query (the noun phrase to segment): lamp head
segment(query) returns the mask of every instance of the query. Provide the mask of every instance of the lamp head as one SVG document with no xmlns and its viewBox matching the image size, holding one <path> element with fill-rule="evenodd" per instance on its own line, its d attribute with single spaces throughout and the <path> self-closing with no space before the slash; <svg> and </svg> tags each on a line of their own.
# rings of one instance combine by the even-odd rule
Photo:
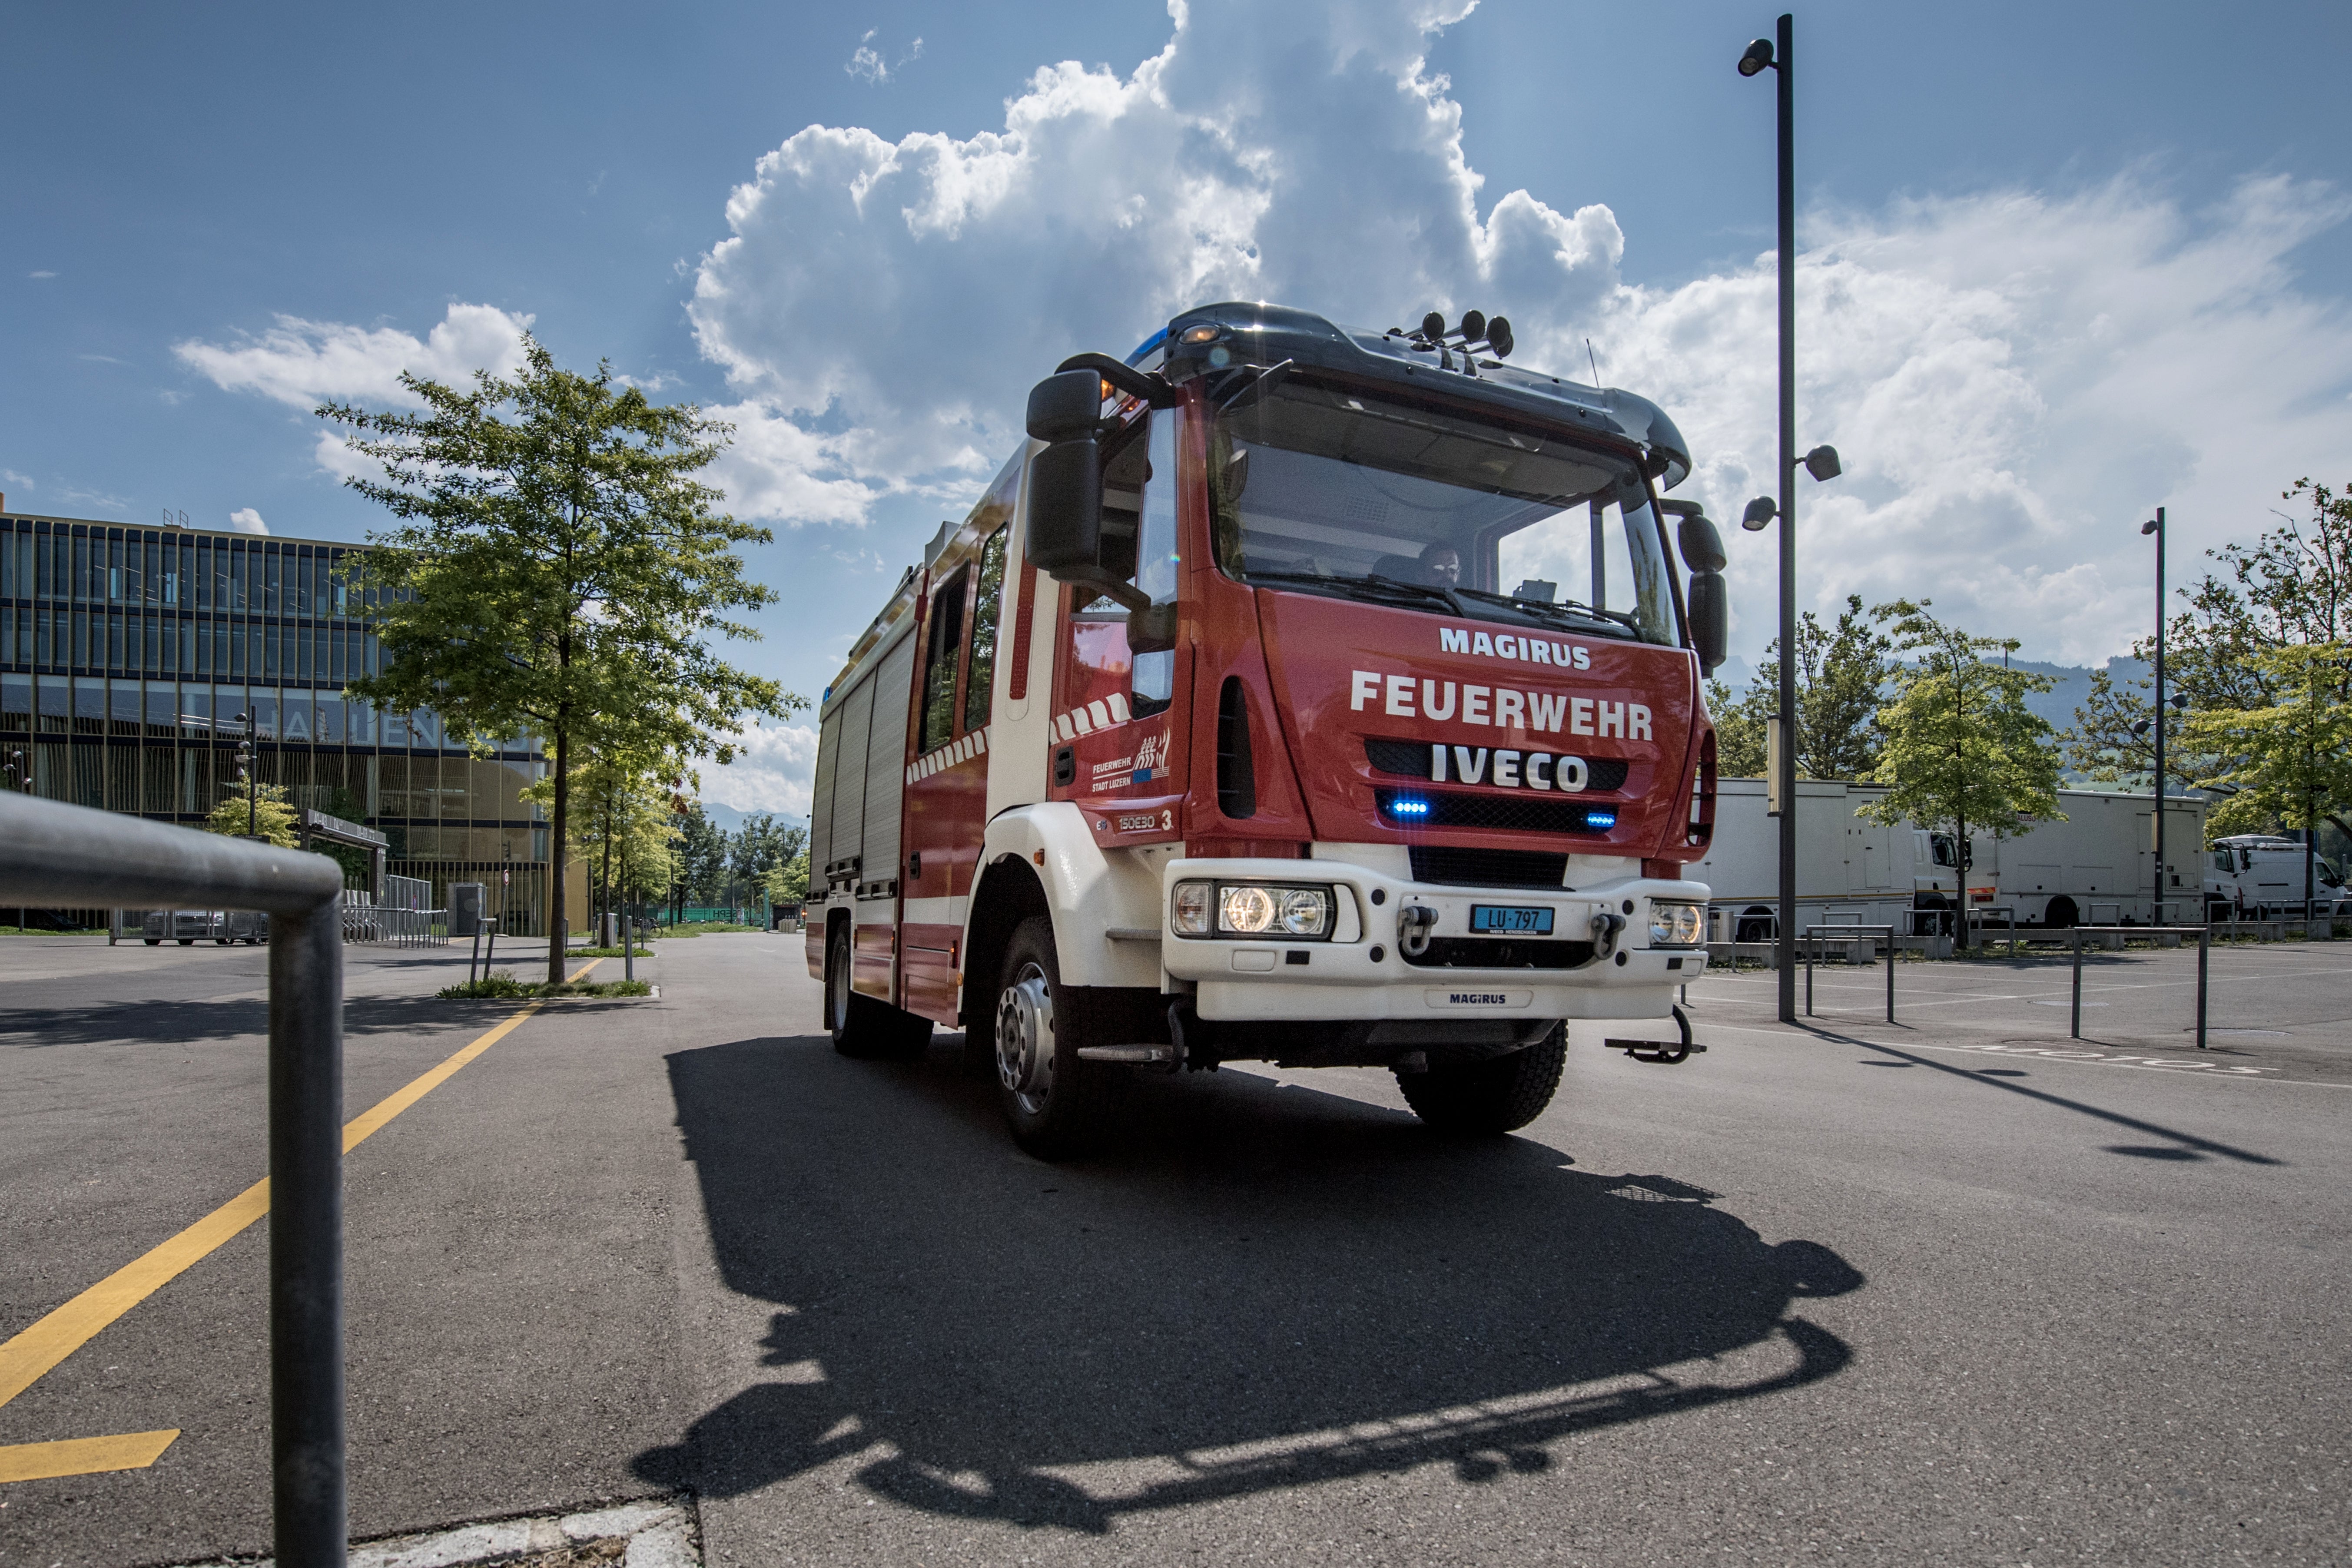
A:
<svg viewBox="0 0 2352 1568">
<path fill-rule="evenodd" d="M 1770 523 L 1778 514 L 1776 504 L 1770 497 L 1759 496 L 1748 502 L 1745 508 L 1741 521 L 1743 531 L 1759 531 Z"/>
<path fill-rule="evenodd" d="M 2151 721 L 2147 719 L 2142 719 L 2135 721 L 2131 727 L 2132 733 L 2136 736 L 2145 736 L 2151 726 Z"/>
<path fill-rule="evenodd" d="M 1769 39 L 1757 38 L 1750 43 L 1738 62 L 1738 73 L 1745 78 L 1751 78 L 1775 64 L 1773 42 Z"/>
<path fill-rule="evenodd" d="M 2155 520 L 2150 520 L 2144 523 L 2140 531 L 2144 536 L 2158 533 L 2159 530 L 2159 523 Z"/>
<path fill-rule="evenodd" d="M 1803 466 L 1817 482 L 1823 482 L 1842 475 L 1842 465 L 1836 448 L 1824 443 L 1809 451 L 1802 459 Z"/>
</svg>

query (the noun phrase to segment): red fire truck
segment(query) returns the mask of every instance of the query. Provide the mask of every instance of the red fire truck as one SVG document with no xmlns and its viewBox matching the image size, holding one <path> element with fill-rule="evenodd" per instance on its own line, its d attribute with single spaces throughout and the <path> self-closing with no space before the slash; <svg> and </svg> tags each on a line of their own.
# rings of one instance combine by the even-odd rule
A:
<svg viewBox="0 0 2352 1568">
<path fill-rule="evenodd" d="M 1413 1110 L 1443 1130 L 1494 1133 L 1524 1125 L 1548 1104 L 1561 1073 L 1568 1020 L 1668 1017 L 1675 986 L 1703 968 L 1706 888 L 1683 875 L 1712 831 L 1716 762 L 1699 679 L 1723 658 L 1725 603 L 1720 535 L 1694 505 L 1658 500 L 1692 465 L 1676 427 L 1648 400 L 1508 365 L 1509 325 L 1476 313 L 1375 333 L 1264 303 L 1192 309 L 1125 359 L 1080 353 L 1032 391 L 1025 442 L 961 523 L 944 524 L 825 690 L 814 797 L 806 954 L 836 1047 L 854 1058 L 920 1055 L 934 1026 L 964 1028 L 973 1056 L 992 1064 L 1015 1140 L 1046 1156 L 1071 1151 L 1101 1124 L 1129 1075 L 1243 1060 L 1391 1067 Z M 1667 516 L 1690 576 L 1674 571 Z"/>
</svg>

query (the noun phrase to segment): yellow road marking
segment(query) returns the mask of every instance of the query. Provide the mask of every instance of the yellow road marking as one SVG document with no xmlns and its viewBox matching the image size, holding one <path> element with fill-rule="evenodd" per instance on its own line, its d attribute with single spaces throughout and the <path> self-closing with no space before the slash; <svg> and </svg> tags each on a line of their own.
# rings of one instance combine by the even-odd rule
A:
<svg viewBox="0 0 2352 1568">
<path fill-rule="evenodd" d="M 114 1436 L 0 1447 L 0 1483 L 57 1478 L 148 1468 L 177 1438 L 179 1428 Z"/>
<path fill-rule="evenodd" d="M 0 1406 L 8 1403 L 110 1324 L 264 1215 L 268 1209 L 268 1182 L 266 1178 L 0 1344 Z M 544 1005 L 536 1000 L 344 1126 L 343 1148 L 346 1153 L 498 1042 Z M 571 976 L 578 980 L 603 961 L 593 960 Z M 130 1439 L 91 1439 L 79 1441 L 111 1442 Z M 13 1478 L 0 1468 L 0 1481 Z"/>
</svg>

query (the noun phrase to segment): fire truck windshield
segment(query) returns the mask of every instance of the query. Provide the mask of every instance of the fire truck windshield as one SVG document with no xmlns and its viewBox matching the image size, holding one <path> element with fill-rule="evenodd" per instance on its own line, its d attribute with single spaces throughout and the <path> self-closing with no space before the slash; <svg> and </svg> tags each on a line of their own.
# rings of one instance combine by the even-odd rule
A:
<svg viewBox="0 0 2352 1568">
<path fill-rule="evenodd" d="M 1267 587 L 1328 594 L 1472 618 L 1556 626 L 1672 646 L 1679 642 L 1662 534 L 1639 473 L 1629 459 L 1550 437 L 1292 378 L 1218 415 L 1211 443 L 1209 475 L 1218 564 L 1234 579 Z"/>
</svg>

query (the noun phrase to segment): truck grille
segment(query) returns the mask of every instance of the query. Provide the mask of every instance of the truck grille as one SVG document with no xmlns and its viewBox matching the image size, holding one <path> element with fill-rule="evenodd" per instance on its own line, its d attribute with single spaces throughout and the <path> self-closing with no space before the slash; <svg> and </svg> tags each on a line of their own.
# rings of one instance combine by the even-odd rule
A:
<svg viewBox="0 0 2352 1568">
<path fill-rule="evenodd" d="M 1381 738 L 1365 738 L 1367 759 L 1373 771 L 1385 774 L 1427 780 L 1431 772 L 1431 742 Z M 1585 759 L 1589 777 L 1585 793 L 1612 793 L 1622 790 L 1630 766 L 1622 758 Z"/>
<path fill-rule="evenodd" d="M 1517 832 L 1592 835 L 1605 834 L 1617 825 L 1617 808 L 1612 805 L 1588 805 L 1567 800 L 1382 788 L 1374 792 L 1379 813 L 1387 825 L 1407 828 L 1482 828 Z"/>
<path fill-rule="evenodd" d="M 1425 951 L 1417 956 L 1399 952 L 1408 965 L 1424 968 L 1457 968 L 1558 970 L 1576 969 L 1592 961 L 1595 952 L 1593 942 L 1582 941 L 1467 938 L 1433 938 Z"/>
<path fill-rule="evenodd" d="M 1517 887 L 1559 889 L 1564 885 L 1567 862 L 1566 854 L 1498 849 L 1412 846 L 1409 851 L 1414 880 L 1439 885 L 1478 887 Z"/>
</svg>

